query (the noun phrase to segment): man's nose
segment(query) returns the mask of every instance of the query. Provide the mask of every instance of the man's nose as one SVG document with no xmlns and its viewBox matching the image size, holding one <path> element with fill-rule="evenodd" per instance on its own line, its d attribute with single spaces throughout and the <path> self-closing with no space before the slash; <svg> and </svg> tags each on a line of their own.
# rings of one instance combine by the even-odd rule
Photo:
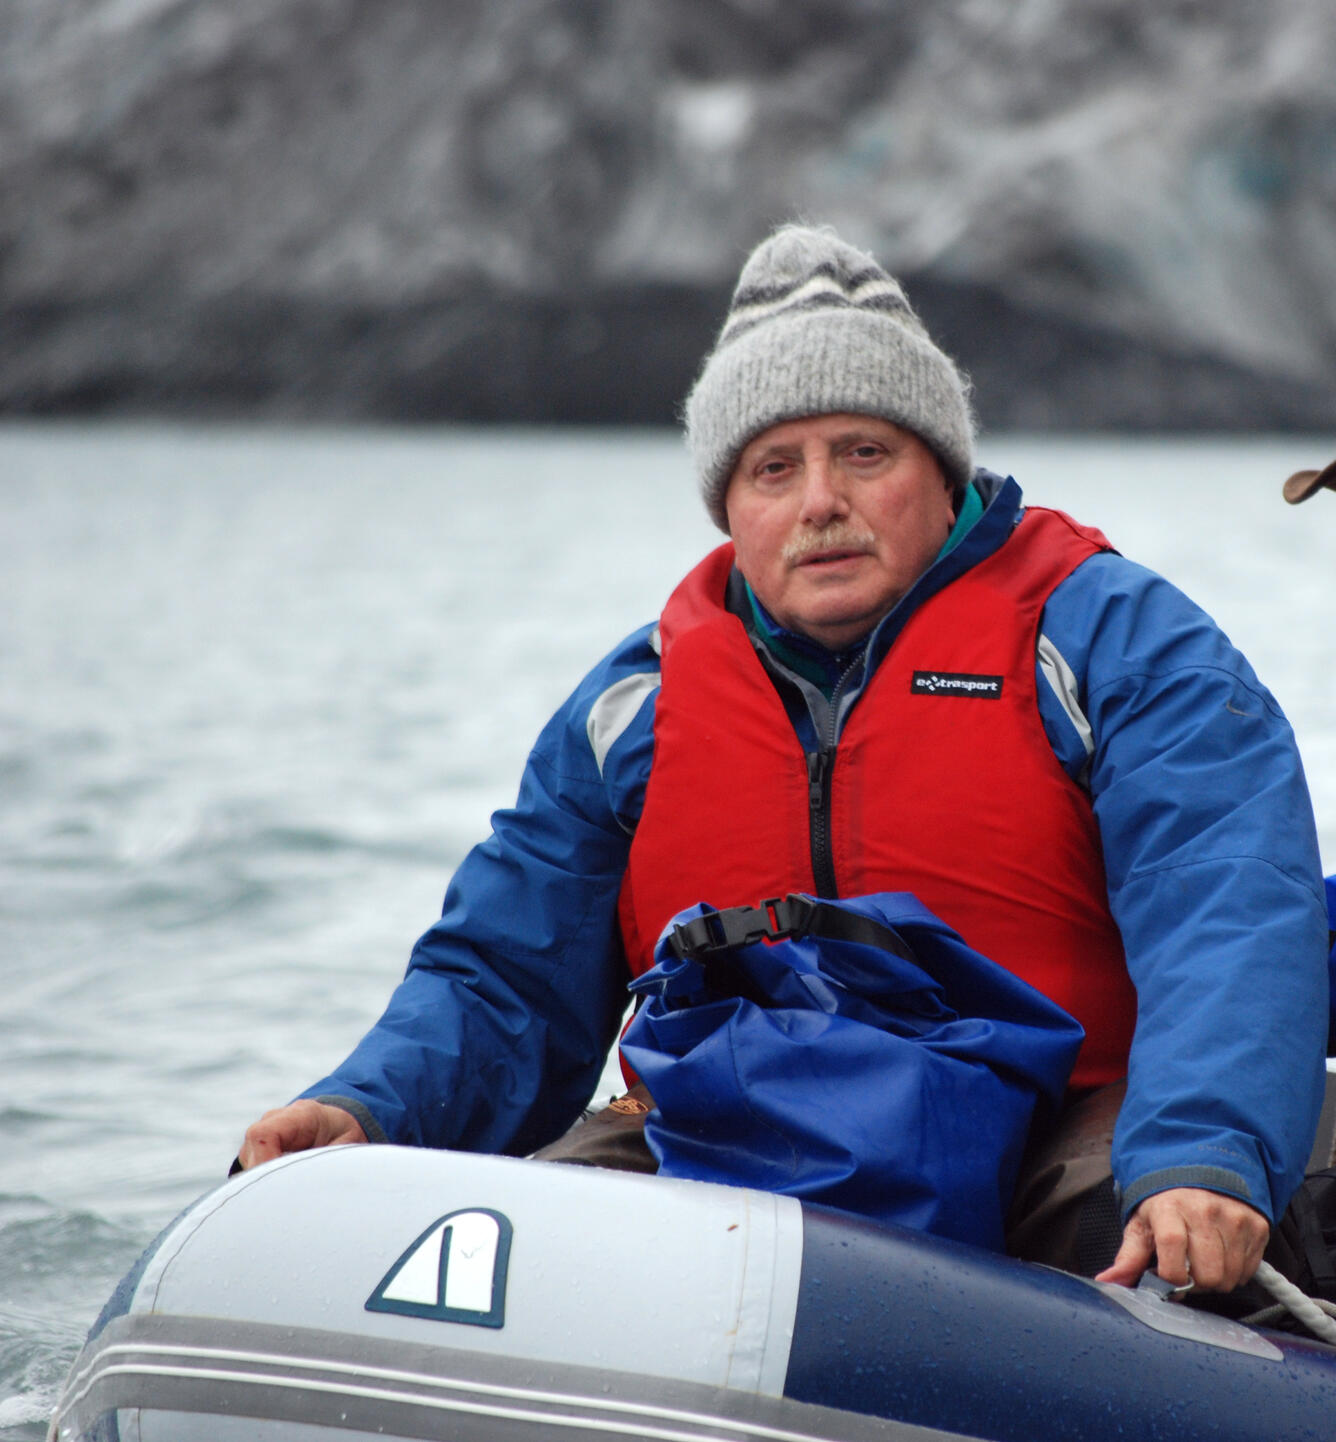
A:
<svg viewBox="0 0 1336 1442">
<path fill-rule="evenodd" d="M 826 455 L 806 458 L 804 469 L 804 484 L 801 520 L 819 527 L 848 514 L 848 505 L 837 469 Z"/>
</svg>

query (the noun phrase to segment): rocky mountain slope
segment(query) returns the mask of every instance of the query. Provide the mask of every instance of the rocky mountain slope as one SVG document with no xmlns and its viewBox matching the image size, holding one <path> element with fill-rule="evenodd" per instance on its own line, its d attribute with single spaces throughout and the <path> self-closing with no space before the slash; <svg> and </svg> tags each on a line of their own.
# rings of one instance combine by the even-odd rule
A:
<svg viewBox="0 0 1336 1442">
<path fill-rule="evenodd" d="M 831 221 L 900 274 L 927 320 L 975 379 L 979 414 L 990 426 L 1333 428 L 1336 419 L 1336 6 L 1321 0 L 949 0 L 934 6 L 842 0 L 64 0 L 29 0 L 0 9 L 0 410 L 15 414 L 108 411 L 406 419 L 668 420 L 717 324 L 741 256 L 771 223 L 797 215 Z"/>
</svg>

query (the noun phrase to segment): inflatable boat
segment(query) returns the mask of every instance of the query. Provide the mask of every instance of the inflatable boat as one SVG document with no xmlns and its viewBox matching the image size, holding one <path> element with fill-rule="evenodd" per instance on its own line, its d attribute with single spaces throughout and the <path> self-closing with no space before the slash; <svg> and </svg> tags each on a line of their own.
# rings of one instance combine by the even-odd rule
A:
<svg viewBox="0 0 1336 1442">
<path fill-rule="evenodd" d="M 59 1442 L 294 1442 L 418 1439 L 718 1442 L 948 1442 L 1098 1442 L 1102 1439 L 1322 1442 L 1336 1434 L 1336 1347 L 1190 1309 L 1152 1289 L 1122 1289 L 758 1191 L 503 1158 L 377 1146 L 349 1146 L 289 1156 L 226 1182 L 173 1221 L 118 1287 L 73 1366 L 50 1430 Z"/>
</svg>

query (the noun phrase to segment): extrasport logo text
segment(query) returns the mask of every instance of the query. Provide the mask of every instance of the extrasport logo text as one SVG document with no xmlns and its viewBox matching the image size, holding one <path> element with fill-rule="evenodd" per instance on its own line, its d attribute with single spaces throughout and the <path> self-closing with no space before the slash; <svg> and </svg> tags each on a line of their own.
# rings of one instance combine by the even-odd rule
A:
<svg viewBox="0 0 1336 1442">
<path fill-rule="evenodd" d="M 993 675 L 915 670 L 912 675 L 911 694 L 918 695 L 983 699 L 997 699 L 1001 697 L 1004 678 L 1000 675 Z"/>
</svg>

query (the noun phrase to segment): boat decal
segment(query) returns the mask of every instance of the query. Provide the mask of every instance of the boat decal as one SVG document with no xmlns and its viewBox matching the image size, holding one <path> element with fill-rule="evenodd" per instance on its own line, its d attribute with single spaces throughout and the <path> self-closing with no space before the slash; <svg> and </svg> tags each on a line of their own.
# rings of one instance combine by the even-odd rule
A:
<svg viewBox="0 0 1336 1442">
<path fill-rule="evenodd" d="M 365 1304 L 366 1310 L 493 1328 L 504 1327 L 506 1283 L 513 1228 L 507 1216 L 489 1209 L 462 1209 L 435 1220 L 395 1262 Z"/>
</svg>

